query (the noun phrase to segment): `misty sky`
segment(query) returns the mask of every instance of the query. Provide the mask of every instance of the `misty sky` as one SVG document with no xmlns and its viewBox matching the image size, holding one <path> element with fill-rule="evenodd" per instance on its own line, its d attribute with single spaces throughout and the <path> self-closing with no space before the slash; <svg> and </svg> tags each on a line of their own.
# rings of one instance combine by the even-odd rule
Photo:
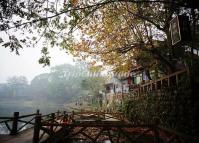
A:
<svg viewBox="0 0 199 143">
<path fill-rule="evenodd" d="M 0 49 L 0 83 L 2 83 L 6 82 L 7 78 L 13 76 L 18 76 L 22 75 L 27 77 L 30 82 L 34 77 L 35 76 L 42 73 L 48 72 L 50 71 L 50 67 L 61 64 L 68 63 L 72 64 L 73 62 L 73 57 L 69 55 L 64 51 L 59 49 L 60 48 L 51 48 L 50 50 L 51 62 L 51 66 L 49 67 L 44 67 L 38 63 L 38 61 L 41 56 L 40 48 L 26 48 L 19 50 L 20 54 L 19 56 L 14 53 L 15 52 L 10 52 L 10 50 L 9 48 L 5 48 L 1 46 Z"/>
</svg>

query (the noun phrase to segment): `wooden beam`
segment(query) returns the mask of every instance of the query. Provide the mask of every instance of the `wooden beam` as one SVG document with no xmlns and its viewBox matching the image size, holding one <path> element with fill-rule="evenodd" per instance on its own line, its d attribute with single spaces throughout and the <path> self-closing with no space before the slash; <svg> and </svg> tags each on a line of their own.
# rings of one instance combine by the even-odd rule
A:
<svg viewBox="0 0 199 143">
<path fill-rule="evenodd" d="M 95 143 L 96 142 L 100 135 L 103 133 L 104 129 L 103 127 L 99 132 L 94 139 Z"/>
<path fill-rule="evenodd" d="M 115 127 L 127 128 L 140 127 L 148 128 L 151 126 L 147 125 L 135 125 L 130 123 L 126 123 L 121 121 L 96 121 L 98 122 L 94 121 L 83 121 L 81 122 L 76 122 L 68 124 L 62 123 L 42 123 L 42 126 L 52 126 L 50 125 L 56 126 L 71 127 L 110 127 L 108 128 Z"/>
<path fill-rule="evenodd" d="M 36 115 L 35 119 L 35 123 L 33 137 L 33 143 L 39 143 L 39 141 L 40 137 L 39 139 L 41 125 L 41 115 Z"/>
<path fill-rule="evenodd" d="M 69 136 L 64 137 L 64 139 L 67 139 L 75 136 L 79 134 L 84 131 L 87 127 L 82 127 L 80 130 L 72 134 L 67 135 Z M 72 129 L 71 128 L 71 130 L 72 130 Z"/>
<path fill-rule="evenodd" d="M 42 127 L 40 129 L 42 130 L 50 136 L 51 136 L 55 134 L 55 132 L 50 129 Z"/>
<path fill-rule="evenodd" d="M 89 139 L 94 143 L 96 143 L 94 139 L 85 133 L 83 132 L 79 133 L 81 134 Z"/>
<path fill-rule="evenodd" d="M 55 113 L 52 113 L 51 116 L 51 123 L 54 123 L 55 119 Z M 53 131 L 53 125 L 51 125 L 50 128 L 51 131 Z"/>
</svg>

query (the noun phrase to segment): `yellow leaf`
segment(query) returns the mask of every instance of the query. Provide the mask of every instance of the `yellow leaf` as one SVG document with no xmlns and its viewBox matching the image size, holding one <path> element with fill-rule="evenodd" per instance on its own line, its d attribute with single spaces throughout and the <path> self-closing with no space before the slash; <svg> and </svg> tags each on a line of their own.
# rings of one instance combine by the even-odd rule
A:
<svg viewBox="0 0 199 143">
<path fill-rule="evenodd" d="M 73 5 L 75 7 L 77 5 L 78 1 L 79 0 L 71 0 L 72 7 Z"/>
</svg>

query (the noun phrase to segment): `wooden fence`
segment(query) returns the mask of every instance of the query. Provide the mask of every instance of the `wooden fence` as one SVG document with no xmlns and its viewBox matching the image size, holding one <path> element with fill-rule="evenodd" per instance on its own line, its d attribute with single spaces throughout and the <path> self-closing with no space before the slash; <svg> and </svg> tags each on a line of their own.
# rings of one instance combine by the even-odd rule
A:
<svg viewBox="0 0 199 143">
<path fill-rule="evenodd" d="M 10 130 L 10 135 L 15 135 L 22 130 L 22 128 L 28 125 L 34 125 L 33 139 L 32 142 L 35 143 L 56 142 L 60 140 L 60 134 L 61 138 L 65 139 L 71 138 L 75 139 L 80 134 L 84 136 L 87 139 L 94 143 L 105 133 L 106 133 L 112 143 L 115 142 L 119 143 L 120 140 L 124 138 L 130 142 L 139 142 L 140 139 L 147 136 L 153 139 L 153 143 L 159 143 L 163 141 L 166 143 L 178 142 L 179 143 L 195 143 L 199 142 L 198 137 L 191 137 L 177 132 L 173 130 L 164 128 L 159 126 L 158 121 L 159 120 L 155 120 L 155 123 L 151 125 L 136 125 L 126 121 L 121 113 L 96 112 L 87 111 L 77 112 L 68 112 L 64 111 L 62 112 L 58 111 L 47 115 L 41 115 L 38 110 L 36 113 L 27 115 L 19 116 L 19 112 L 15 112 L 13 117 L 0 117 L 0 119 L 4 119 L 0 123 L 5 123 L 6 127 Z M 93 127 L 100 129 L 96 136 L 92 136 L 92 135 L 85 132 L 88 129 L 92 129 Z M 18 122 L 25 123 L 22 126 L 18 127 Z M 12 129 L 8 124 L 8 122 L 12 122 Z M 24 118 L 29 118 L 32 117 L 27 122 Z M 78 128 L 76 132 L 73 131 L 74 128 Z M 114 120 L 107 120 L 109 119 L 116 119 Z"/>
<path fill-rule="evenodd" d="M 181 79 L 183 74 L 188 74 L 188 71 L 185 69 L 178 71 L 158 79 L 146 82 L 147 83 L 143 83 L 136 85 L 132 85 L 129 87 L 131 92 L 141 94 L 141 93 L 145 93 L 150 91 L 159 90 L 170 87 L 177 87 L 179 86 L 179 82 Z"/>
<path fill-rule="evenodd" d="M 39 110 L 37 110 L 37 112 L 32 114 L 24 115 L 19 115 L 19 112 L 14 112 L 13 116 L 11 117 L 0 117 L 0 124 L 5 124 L 5 125 L 9 131 L 10 133 L 10 135 L 15 135 L 19 132 L 23 130 L 23 128 L 28 126 L 30 127 L 34 125 L 34 122 L 35 116 L 39 114 Z M 24 123 L 20 125 L 19 123 Z"/>
</svg>

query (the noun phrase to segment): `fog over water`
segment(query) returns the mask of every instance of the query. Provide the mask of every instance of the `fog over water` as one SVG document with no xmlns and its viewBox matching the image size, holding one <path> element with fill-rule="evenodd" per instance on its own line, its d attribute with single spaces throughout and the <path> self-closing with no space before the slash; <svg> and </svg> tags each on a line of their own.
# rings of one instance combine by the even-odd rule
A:
<svg viewBox="0 0 199 143">
<path fill-rule="evenodd" d="M 88 64 L 84 61 L 79 61 L 75 59 L 70 55 L 63 51 L 57 48 L 51 48 L 49 49 L 51 60 L 51 66 L 44 67 L 38 63 L 38 61 L 42 55 L 39 48 L 25 48 L 20 50 L 20 55 L 16 55 L 14 52 L 10 52 L 10 49 L 6 48 L 0 47 L 0 117 L 12 117 L 14 112 L 19 112 L 20 115 L 25 115 L 35 113 L 38 108 L 41 114 L 43 115 L 58 111 L 70 111 L 79 106 L 88 106 L 90 101 L 88 97 L 96 95 L 104 88 L 104 78 L 100 76 L 93 76 L 89 71 Z M 0 134 L 7 134 L 8 131 L 2 121 L 0 125 Z M 79 103 L 78 105 L 74 103 Z"/>
<path fill-rule="evenodd" d="M 63 106 L 69 98 L 67 95 L 61 96 L 55 100 L 54 97 L 50 96 L 50 88 L 45 90 L 44 91 L 45 87 L 41 87 L 40 91 L 36 91 L 37 87 L 33 88 L 34 84 L 31 87 L 31 81 L 36 77 L 45 73 L 50 73 L 50 69 L 55 66 L 67 63 L 74 66 L 73 57 L 58 48 L 53 48 L 49 49 L 51 58 L 51 65 L 45 67 L 37 62 L 42 55 L 41 54 L 40 48 L 24 48 L 19 51 L 20 55 L 16 55 L 15 52 L 10 52 L 9 48 L 0 47 L 0 116 L 13 116 L 13 112 L 20 112 L 20 115 L 29 114 L 34 113 L 38 108 L 44 114 L 57 111 L 58 110 L 68 110 Z M 14 77 L 14 76 L 19 77 L 26 77 L 28 81 L 28 85 L 24 85 L 21 89 L 16 86 L 12 86 L 8 85 L 8 79 Z M 0 124 L 0 134 L 7 134 L 8 131 L 3 124 Z M 48 83 L 44 83 L 44 85 L 48 86 Z M 58 99 L 63 100 L 61 103 Z"/>
</svg>

